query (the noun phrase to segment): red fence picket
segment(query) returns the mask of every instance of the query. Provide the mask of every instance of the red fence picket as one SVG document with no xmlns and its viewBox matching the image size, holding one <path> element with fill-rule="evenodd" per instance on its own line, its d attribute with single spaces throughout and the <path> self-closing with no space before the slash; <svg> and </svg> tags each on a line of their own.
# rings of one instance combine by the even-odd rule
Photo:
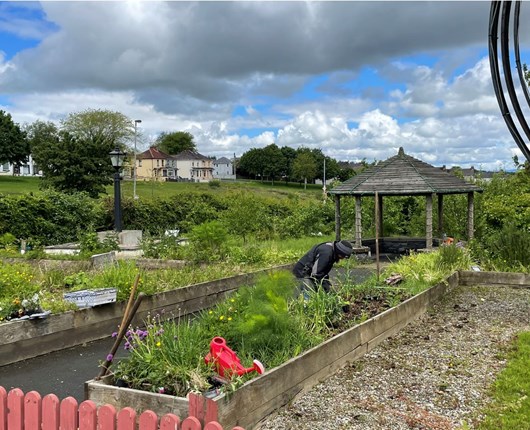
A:
<svg viewBox="0 0 530 430">
<path fill-rule="evenodd" d="M 68 397 L 60 401 L 55 394 L 50 394 L 42 398 L 39 393 L 32 391 L 25 395 L 20 389 L 16 388 L 6 392 L 5 388 L 0 385 L 0 430 L 223 430 L 222 426 L 216 421 L 209 421 L 203 426 L 200 419 L 208 418 L 210 414 L 202 410 L 197 410 L 202 416 L 197 417 L 193 416 L 185 418 L 182 422 L 175 414 L 166 414 L 160 418 L 152 411 L 144 411 L 137 421 L 137 414 L 132 408 L 126 407 L 117 412 L 114 406 L 108 404 L 98 408 L 94 402 L 89 400 L 85 401 L 80 404 L 72 397 Z M 231 430 L 245 430 L 240 427 L 235 427 Z"/>
</svg>

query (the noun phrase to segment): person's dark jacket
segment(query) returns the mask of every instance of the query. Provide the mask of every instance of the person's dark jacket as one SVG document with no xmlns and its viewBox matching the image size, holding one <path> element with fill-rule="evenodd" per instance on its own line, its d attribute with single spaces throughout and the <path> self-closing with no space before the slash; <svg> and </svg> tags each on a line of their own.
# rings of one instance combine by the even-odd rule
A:
<svg viewBox="0 0 530 430">
<path fill-rule="evenodd" d="M 330 286 L 329 279 L 329 273 L 333 267 L 334 263 L 338 261 L 335 247 L 333 242 L 325 242 L 314 246 L 296 263 L 293 269 L 293 274 L 298 278 L 311 278 L 317 284 L 321 283 L 326 287 Z"/>
</svg>

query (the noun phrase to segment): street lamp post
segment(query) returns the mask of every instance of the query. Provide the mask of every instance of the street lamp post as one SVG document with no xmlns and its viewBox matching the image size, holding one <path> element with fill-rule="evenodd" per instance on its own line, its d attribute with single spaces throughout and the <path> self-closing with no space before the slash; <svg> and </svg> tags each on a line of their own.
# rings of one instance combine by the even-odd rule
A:
<svg viewBox="0 0 530 430">
<path fill-rule="evenodd" d="M 110 156 L 112 165 L 115 169 L 114 180 L 114 203 L 115 231 L 119 233 L 122 231 L 121 197 L 120 180 L 121 180 L 120 173 L 121 168 L 122 168 L 126 153 L 117 148 L 110 152 Z"/>
<path fill-rule="evenodd" d="M 137 124 L 141 123 L 143 121 L 138 119 L 134 121 L 134 157 L 133 178 L 133 195 L 134 199 L 137 199 L 138 197 L 136 193 L 137 172 L 137 168 L 136 164 L 137 164 L 136 158 L 137 146 Z"/>
</svg>

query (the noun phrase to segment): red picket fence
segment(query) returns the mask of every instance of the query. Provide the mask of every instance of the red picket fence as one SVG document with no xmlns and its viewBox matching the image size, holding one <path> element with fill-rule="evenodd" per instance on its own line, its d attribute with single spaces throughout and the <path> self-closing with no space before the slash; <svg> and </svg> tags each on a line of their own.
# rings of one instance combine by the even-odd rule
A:
<svg viewBox="0 0 530 430">
<path fill-rule="evenodd" d="M 13 389 L 8 392 L 0 385 L 0 430 L 161 430 L 223 430 L 222 426 L 214 420 L 202 426 L 198 418 L 189 416 L 182 421 L 176 415 L 167 414 L 160 418 L 152 411 L 147 410 L 138 417 L 136 413 L 132 408 L 126 407 L 117 412 L 113 405 L 105 405 L 97 408 L 94 402 L 89 400 L 85 401 L 80 404 L 72 397 L 68 397 L 60 401 L 56 395 L 48 394 L 42 398 L 39 393 L 32 391 L 24 395 L 23 391 L 17 388 Z M 235 427 L 231 430 L 245 430 L 240 427 Z"/>
</svg>

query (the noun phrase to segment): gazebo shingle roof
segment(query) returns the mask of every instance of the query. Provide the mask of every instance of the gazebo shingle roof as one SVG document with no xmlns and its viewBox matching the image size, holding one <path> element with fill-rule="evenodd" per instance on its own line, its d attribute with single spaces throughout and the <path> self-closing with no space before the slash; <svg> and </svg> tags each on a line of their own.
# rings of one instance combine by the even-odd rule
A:
<svg viewBox="0 0 530 430">
<path fill-rule="evenodd" d="M 425 195 L 434 193 L 441 194 L 453 194 L 483 191 L 480 187 L 469 183 L 448 172 L 405 154 L 403 148 L 400 148 L 398 154 L 363 171 L 357 175 L 330 190 L 329 194 L 340 195 L 374 195 L 376 191 L 381 195 Z"/>
</svg>

